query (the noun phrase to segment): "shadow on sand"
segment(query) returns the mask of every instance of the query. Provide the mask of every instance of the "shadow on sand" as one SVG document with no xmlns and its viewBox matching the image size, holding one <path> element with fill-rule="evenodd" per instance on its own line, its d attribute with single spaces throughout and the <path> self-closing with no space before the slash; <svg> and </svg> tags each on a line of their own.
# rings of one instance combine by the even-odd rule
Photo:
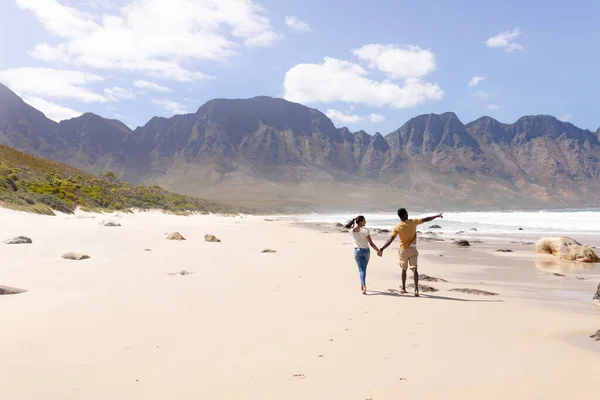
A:
<svg viewBox="0 0 600 400">
<path fill-rule="evenodd" d="M 421 293 L 419 298 L 426 299 L 434 299 L 451 301 L 468 302 L 504 302 L 504 300 L 500 300 L 470 299 L 465 299 L 443 296 L 436 295 L 426 294 Z M 388 291 L 384 292 L 380 291 L 368 291 L 366 296 L 386 296 L 408 298 L 417 298 L 412 293 L 402 294 L 396 291 Z"/>
</svg>

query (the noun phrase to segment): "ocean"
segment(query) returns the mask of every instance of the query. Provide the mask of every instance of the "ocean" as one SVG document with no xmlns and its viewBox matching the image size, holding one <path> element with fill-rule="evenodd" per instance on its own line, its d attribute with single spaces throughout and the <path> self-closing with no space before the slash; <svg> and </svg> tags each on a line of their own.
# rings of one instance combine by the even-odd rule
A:
<svg viewBox="0 0 600 400">
<path fill-rule="evenodd" d="M 434 230 L 439 233 L 455 234 L 463 230 L 465 234 L 473 234 L 491 236 L 504 236 L 513 234 L 521 236 L 558 235 L 566 235 L 585 236 L 596 235 L 600 238 L 600 210 L 561 210 L 557 211 L 517 211 L 495 212 L 452 212 L 444 213 L 444 218 L 423 225 L 421 231 L 427 231 L 429 226 L 436 224 L 442 228 Z M 365 213 L 368 227 L 391 229 L 400 219 L 391 211 L 388 215 L 377 213 L 371 214 Z M 356 216 L 352 214 L 314 214 L 299 216 L 302 221 L 320 223 L 344 222 Z M 410 217 L 423 217 L 437 214 L 433 212 L 429 214 L 411 214 Z"/>
</svg>

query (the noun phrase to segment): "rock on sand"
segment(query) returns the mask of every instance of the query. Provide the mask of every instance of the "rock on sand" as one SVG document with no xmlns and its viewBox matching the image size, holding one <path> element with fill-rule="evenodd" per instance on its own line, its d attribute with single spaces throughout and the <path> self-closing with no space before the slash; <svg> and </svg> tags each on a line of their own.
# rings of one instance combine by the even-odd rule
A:
<svg viewBox="0 0 600 400">
<path fill-rule="evenodd" d="M 23 289 L 16 288 L 5 286 L 0 285 L 0 295 L 12 295 L 19 294 L 27 292 L 27 290 Z"/>
<path fill-rule="evenodd" d="M 61 257 L 64 259 L 71 260 L 83 260 L 88 259 L 91 257 L 89 255 L 80 253 L 79 253 L 70 252 L 65 254 Z"/>
<path fill-rule="evenodd" d="M 121 224 L 117 222 L 110 220 L 106 221 L 102 221 L 101 225 L 102 225 L 106 227 L 121 227 Z"/>
<path fill-rule="evenodd" d="M 600 262 L 600 257 L 591 249 L 568 237 L 544 237 L 537 242 L 536 247 L 536 254 L 550 254 L 559 258 L 562 259 L 581 262 L 588 262 L 592 263 L 596 262 Z"/>
<path fill-rule="evenodd" d="M 214 235 L 210 234 L 206 234 L 204 237 L 205 241 L 208 242 L 221 242 L 221 240 Z"/>
<path fill-rule="evenodd" d="M 174 240 L 178 241 L 187 240 L 178 232 L 173 232 L 166 237 L 167 240 Z"/>
<path fill-rule="evenodd" d="M 452 243 L 452 244 L 456 246 L 463 247 L 469 247 L 470 245 L 469 241 L 465 240 L 459 240 Z"/>
<path fill-rule="evenodd" d="M 30 244 L 32 243 L 32 239 L 29 238 L 24 236 L 17 236 L 17 237 L 9 239 L 3 242 L 5 244 Z"/>
</svg>

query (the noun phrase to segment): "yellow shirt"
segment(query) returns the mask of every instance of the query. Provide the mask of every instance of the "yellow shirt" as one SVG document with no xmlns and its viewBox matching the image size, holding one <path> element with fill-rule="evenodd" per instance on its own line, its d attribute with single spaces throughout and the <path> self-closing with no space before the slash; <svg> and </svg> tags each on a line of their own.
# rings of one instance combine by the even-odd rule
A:
<svg viewBox="0 0 600 400">
<path fill-rule="evenodd" d="M 408 219 L 397 224 L 392 231 L 392 235 L 395 239 L 398 235 L 400 238 L 400 249 L 406 249 L 412 244 L 417 244 L 417 226 L 423 223 L 423 219 Z"/>
</svg>

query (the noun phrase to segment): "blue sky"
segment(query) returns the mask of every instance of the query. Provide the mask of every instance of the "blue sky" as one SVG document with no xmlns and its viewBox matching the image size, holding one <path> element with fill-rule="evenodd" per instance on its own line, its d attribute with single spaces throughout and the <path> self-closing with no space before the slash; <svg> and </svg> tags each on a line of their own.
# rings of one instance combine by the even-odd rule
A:
<svg viewBox="0 0 600 400">
<path fill-rule="evenodd" d="M 600 2 L 591 1 L 441 1 L 372 1 L 174 0 L 0 0 L 0 80 L 54 120 L 71 117 L 87 111 L 121 120 L 133 127 L 144 124 L 154 115 L 170 116 L 176 113 L 193 112 L 209 98 L 242 98 L 264 95 L 289 98 L 324 111 L 340 126 L 388 134 L 412 117 L 422 113 L 454 111 L 464 123 L 487 114 L 503 122 L 513 122 L 522 115 L 549 114 L 594 131 L 600 126 L 600 23 Z"/>
</svg>

